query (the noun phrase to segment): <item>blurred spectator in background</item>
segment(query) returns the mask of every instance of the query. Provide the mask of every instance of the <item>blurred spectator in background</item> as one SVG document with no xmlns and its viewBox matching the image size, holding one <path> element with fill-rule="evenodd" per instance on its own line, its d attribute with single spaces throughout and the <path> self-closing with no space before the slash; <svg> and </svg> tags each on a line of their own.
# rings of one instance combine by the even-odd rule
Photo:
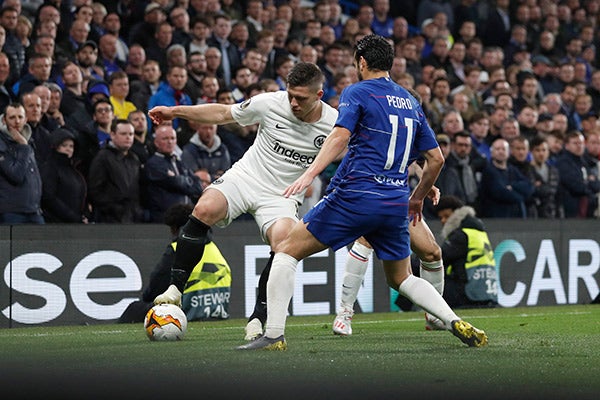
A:
<svg viewBox="0 0 600 400">
<path fill-rule="evenodd" d="M 129 113 L 136 110 L 136 106 L 131 102 L 126 100 L 129 94 L 129 79 L 127 75 L 124 71 L 116 71 L 110 76 L 108 80 L 110 95 L 110 102 L 113 107 L 114 118 L 121 119 L 127 119 Z"/>
<path fill-rule="evenodd" d="M 76 169 L 73 157 L 75 142 L 75 137 L 71 132 L 65 129 L 59 129 L 52 133 L 52 151 L 48 159 L 40 167 L 43 186 L 42 207 L 46 222 L 57 223 L 88 223 L 87 195 L 87 184 L 81 172 Z"/>
<path fill-rule="evenodd" d="M 40 123 L 49 133 L 60 127 L 59 122 L 48 114 L 48 110 L 50 106 L 51 98 L 52 93 L 49 88 L 45 85 L 39 85 L 34 88 L 33 93 L 37 94 L 41 101 L 41 118 Z"/>
<path fill-rule="evenodd" d="M 143 184 L 145 192 L 146 206 L 149 212 L 150 222 L 163 222 L 165 210 L 177 203 L 194 204 L 202 193 L 202 184 L 199 177 L 193 174 L 181 161 L 175 153 L 177 138 L 174 129 L 168 125 L 160 125 L 155 132 L 154 144 L 156 151 L 148 160 L 144 168 L 144 177 Z"/>
<path fill-rule="evenodd" d="M 44 220 L 41 209 L 42 182 L 38 166 L 35 160 L 34 150 L 28 143 L 32 131 L 26 121 L 25 111 L 22 105 L 18 103 L 11 103 L 7 107 L 0 120 L 0 224 L 20 224 L 24 223 L 43 224 Z"/>
<path fill-rule="evenodd" d="M 49 131 L 41 124 L 42 116 L 42 106 L 40 97 L 34 92 L 23 94 L 22 99 L 22 103 L 25 110 L 27 123 L 31 129 L 31 136 L 29 140 L 29 143 L 34 150 L 34 152 L 38 166 L 47 160 L 52 150 L 52 145 Z"/>
<path fill-rule="evenodd" d="M 549 155 L 549 148 L 548 144 L 544 138 L 540 136 L 535 136 L 531 142 L 531 163 L 536 173 L 538 178 L 535 184 L 535 190 L 533 196 L 537 211 L 537 218 L 559 218 L 562 214 L 562 206 L 559 199 L 559 181 L 560 181 L 558 169 L 548 163 Z"/>
<path fill-rule="evenodd" d="M 507 163 L 510 155 L 509 148 L 509 144 L 507 140 L 501 138 L 495 140 L 491 146 L 491 160 L 488 164 L 482 175 L 480 195 L 482 215 L 486 217 L 495 218 L 524 218 L 527 216 L 525 203 L 530 198 L 534 191 L 533 185 L 513 166 Z"/>
<path fill-rule="evenodd" d="M 11 89 L 7 85 L 10 73 L 10 69 L 9 58 L 4 52 L 0 52 L 0 113 L 4 113 L 7 106 L 14 100 L 14 96 Z"/>
<path fill-rule="evenodd" d="M 129 113 L 127 120 L 134 126 L 134 141 L 130 150 L 137 155 L 142 167 L 154 151 L 151 137 L 148 132 L 147 118 L 144 112 L 140 110 L 136 110 Z"/>
<path fill-rule="evenodd" d="M 155 94 L 151 96 L 148 105 L 148 110 L 158 105 L 172 106 L 179 105 L 191 105 L 192 103 L 190 98 L 183 90 L 187 81 L 187 71 L 184 66 L 172 66 L 169 70 L 166 76 L 166 81 L 160 83 L 159 87 Z M 179 119 L 173 119 L 173 126 L 176 130 L 179 126 Z"/>
<path fill-rule="evenodd" d="M 157 61 L 153 60 L 147 60 L 142 67 L 142 74 L 141 79 L 132 81 L 130 85 L 130 93 L 129 100 L 137 107 L 135 108 L 146 112 L 148 109 L 148 104 L 151 97 L 158 91 L 161 75 L 160 68 Z"/>
<path fill-rule="evenodd" d="M 104 223 L 125 223 L 142 222 L 142 214 L 140 204 L 140 187 L 139 183 L 140 163 L 136 155 L 129 151 L 134 141 L 134 130 L 132 124 L 125 120 L 115 120 L 111 126 L 110 141 L 105 148 L 100 150 L 92 162 L 88 178 L 89 194 L 93 208 L 95 222 Z"/>
<path fill-rule="evenodd" d="M 218 178 L 227 170 L 231 167 L 231 160 L 228 149 L 222 142 L 221 138 L 216 134 L 217 130 L 217 125 L 203 124 L 192 121 L 190 121 L 190 126 L 196 133 L 183 148 L 183 152 L 182 159 L 185 166 L 193 171 L 204 169 L 208 170 L 213 180 Z"/>
<path fill-rule="evenodd" d="M 583 156 L 585 151 L 584 137 L 580 132 L 572 131 L 567 134 L 565 139 L 564 150 L 557 158 L 556 163 L 560 178 L 560 190 L 564 212 L 566 218 L 585 218 L 593 215 L 598 205 L 596 195 L 600 190 L 600 182 L 597 176 L 593 175 L 587 165 L 585 165 Z"/>
</svg>

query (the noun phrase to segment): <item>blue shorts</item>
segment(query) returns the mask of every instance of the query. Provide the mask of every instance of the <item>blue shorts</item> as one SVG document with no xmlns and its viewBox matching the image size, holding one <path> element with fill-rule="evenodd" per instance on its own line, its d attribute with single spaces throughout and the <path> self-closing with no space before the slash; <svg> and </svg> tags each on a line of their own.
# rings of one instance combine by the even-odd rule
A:
<svg viewBox="0 0 600 400">
<path fill-rule="evenodd" d="M 303 221 L 307 224 L 307 228 L 317 240 L 335 250 L 347 245 L 363 235 L 373 248 L 378 258 L 382 260 L 400 260 L 410 256 L 410 240 L 408 228 L 408 217 L 404 215 L 389 215 L 357 214 L 336 206 L 331 200 L 325 197 L 318 203 L 303 217 Z"/>
</svg>

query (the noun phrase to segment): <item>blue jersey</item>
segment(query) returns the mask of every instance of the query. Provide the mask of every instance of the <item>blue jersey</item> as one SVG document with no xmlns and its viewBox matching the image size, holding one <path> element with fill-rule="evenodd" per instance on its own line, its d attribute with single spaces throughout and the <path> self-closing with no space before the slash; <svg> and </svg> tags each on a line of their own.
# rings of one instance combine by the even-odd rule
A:
<svg viewBox="0 0 600 400">
<path fill-rule="evenodd" d="M 408 183 L 408 167 L 421 153 L 437 147 L 435 136 L 427 121 L 419 102 L 403 88 L 387 77 L 362 81 L 346 88 L 342 93 L 339 104 L 339 114 L 336 125 L 347 129 L 352 132 L 347 153 L 332 180 L 336 190 L 328 195 L 338 205 L 355 213 L 364 214 L 376 213 L 390 215 L 407 214 L 410 189 Z"/>
</svg>

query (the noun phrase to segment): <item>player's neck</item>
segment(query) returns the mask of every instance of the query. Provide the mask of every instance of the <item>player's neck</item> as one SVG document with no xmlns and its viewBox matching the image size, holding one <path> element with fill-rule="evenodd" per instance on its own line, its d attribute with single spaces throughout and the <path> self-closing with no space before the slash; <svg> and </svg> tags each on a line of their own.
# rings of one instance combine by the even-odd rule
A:
<svg viewBox="0 0 600 400">
<path fill-rule="evenodd" d="M 313 109 L 304 117 L 300 119 L 302 121 L 306 123 L 313 123 L 319 121 L 321 117 L 322 113 L 322 103 L 319 101 Z"/>
<path fill-rule="evenodd" d="M 375 79 L 384 78 L 389 78 L 389 74 L 388 71 L 381 71 L 377 70 L 375 71 L 371 71 L 366 69 L 362 70 L 363 80 Z"/>
</svg>

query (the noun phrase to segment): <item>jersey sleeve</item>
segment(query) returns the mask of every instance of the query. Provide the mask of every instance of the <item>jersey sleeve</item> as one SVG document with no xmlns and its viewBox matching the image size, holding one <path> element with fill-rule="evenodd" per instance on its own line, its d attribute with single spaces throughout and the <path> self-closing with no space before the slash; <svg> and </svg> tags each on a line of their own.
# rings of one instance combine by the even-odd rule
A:
<svg viewBox="0 0 600 400">
<path fill-rule="evenodd" d="M 339 100 L 338 111 L 339 113 L 335 125 L 348 129 L 350 132 L 354 132 L 357 124 L 360 119 L 362 102 L 355 84 L 344 89 Z"/>
<path fill-rule="evenodd" d="M 232 106 L 231 111 L 232 116 L 239 125 L 246 126 L 256 123 L 261 122 L 265 111 L 269 109 L 269 106 L 271 97 L 269 93 L 264 93 L 255 96 L 241 103 Z"/>
</svg>

